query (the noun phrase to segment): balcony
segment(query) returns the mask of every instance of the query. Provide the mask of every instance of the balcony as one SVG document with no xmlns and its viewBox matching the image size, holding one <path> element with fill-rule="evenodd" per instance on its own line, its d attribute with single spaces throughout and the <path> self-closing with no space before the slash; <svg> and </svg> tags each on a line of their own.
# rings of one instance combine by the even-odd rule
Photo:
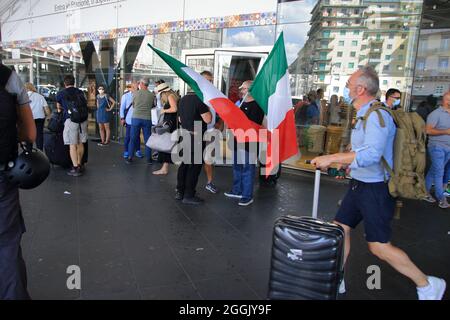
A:
<svg viewBox="0 0 450 320">
<path fill-rule="evenodd" d="M 327 52 L 334 50 L 334 46 L 319 46 L 314 49 L 317 51 L 329 51 Z"/>
<path fill-rule="evenodd" d="M 331 41 L 335 39 L 335 35 L 329 34 L 331 35 L 325 36 L 323 34 L 321 35 L 320 35 L 315 39 L 320 40 L 329 40 Z"/>
<path fill-rule="evenodd" d="M 383 45 L 384 41 L 384 39 L 380 38 L 369 38 L 367 42 L 369 46 L 374 47 L 379 47 Z"/>
<path fill-rule="evenodd" d="M 315 56 L 314 58 L 313 56 L 313 61 L 316 62 L 328 62 L 332 60 L 331 58 L 325 57 L 321 57 Z"/>
<path fill-rule="evenodd" d="M 314 73 L 330 73 L 331 71 L 331 67 L 328 66 L 328 67 L 316 69 L 313 70 Z"/>
</svg>

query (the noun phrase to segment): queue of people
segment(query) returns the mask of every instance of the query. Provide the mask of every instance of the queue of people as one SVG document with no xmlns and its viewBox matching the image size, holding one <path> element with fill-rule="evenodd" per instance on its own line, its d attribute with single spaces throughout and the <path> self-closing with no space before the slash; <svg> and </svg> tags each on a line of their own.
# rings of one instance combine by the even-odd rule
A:
<svg viewBox="0 0 450 320">
<path fill-rule="evenodd" d="M 390 177 L 382 162 L 382 157 L 392 168 L 394 160 L 393 149 L 396 132 L 396 125 L 388 113 L 381 111 L 384 126 L 379 126 L 380 117 L 374 113 L 367 118 L 365 127 L 360 121 L 377 99 L 379 88 L 379 77 L 372 67 L 364 67 L 352 75 L 347 82 L 343 100 L 357 110 L 357 120 L 352 131 L 351 151 L 317 157 L 311 161 L 313 165 L 324 170 L 337 163 L 348 169 L 352 178 L 349 189 L 335 217 L 335 222 L 345 230 L 345 264 L 349 257 L 351 232 L 359 223 L 364 222 L 365 236 L 370 252 L 416 283 L 419 300 L 441 300 L 447 286 L 443 279 L 427 275 L 413 263 L 405 252 L 391 243 L 392 235 L 391 223 L 394 215 L 395 199 L 390 195 L 386 179 Z M 188 132 L 193 141 L 196 135 L 202 135 L 219 122 L 213 110 L 207 106 L 190 90 L 182 99 L 165 83 L 160 83 L 156 89 L 157 95 L 149 91 L 149 78 L 139 80 L 139 85 L 130 84 L 122 98 L 120 112 L 121 122 L 127 129 L 123 156 L 130 165 L 141 146 L 140 136 L 142 131 L 145 141 L 150 138 L 152 126 L 152 110 L 158 95 L 161 102 L 161 122 L 167 125 L 170 133 L 179 126 Z M 0 153 L 0 210 L 5 214 L 0 215 L 0 255 L 8 262 L 0 264 L 0 299 L 29 299 L 26 284 L 26 271 L 20 247 L 21 236 L 25 229 L 18 196 L 18 189 L 9 184 L 3 173 L 7 168 L 3 165 L 17 153 L 15 139 L 13 144 L 9 143 L 9 153 Z M 447 184 L 450 178 L 450 91 L 444 94 L 442 106 L 428 115 L 426 129 L 429 136 L 428 150 L 432 164 L 426 178 L 426 186 L 429 193 L 425 200 L 432 202 L 439 201 L 440 208 L 448 208 L 446 197 Z M 64 143 L 69 146 L 72 165 L 69 175 L 77 177 L 84 173 L 83 158 L 88 137 L 87 126 L 87 103 L 83 92 L 75 87 L 75 78 L 67 75 L 64 79 L 65 88 L 57 95 L 57 110 L 64 115 Z M 0 78 L 0 85 L 7 90 L 1 94 L 16 95 L 19 108 L 17 123 L 13 123 L 13 129 L 18 128 L 18 140 L 30 143 L 35 142 L 43 111 L 45 116 L 46 106 L 30 85 L 24 87 L 15 72 L 5 71 L 0 63 L 0 75 L 8 74 L 7 79 Z M 250 143 L 234 144 L 233 181 L 230 191 L 225 193 L 226 197 L 239 200 L 238 206 L 249 206 L 255 201 L 253 196 L 256 154 Z M 199 205 L 204 202 L 197 194 L 196 190 L 203 163 L 195 163 L 192 153 L 190 161 L 182 163 L 178 169 L 175 199 L 187 205 Z M 108 117 L 116 101 L 105 93 L 105 87 L 100 86 L 97 98 L 97 121 L 101 126 L 101 146 L 108 145 L 110 137 Z M 238 106 L 250 120 L 261 125 L 265 115 L 249 92 L 252 80 L 243 82 L 240 88 L 242 99 Z M 321 108 L 318 104 L 324 92 L 308 95 L 306 112 L 307 118 L 315 119 Z M 162 166 L 154 175 L 167 175 L 172 160 L 169 153 L 159 152 L 158 159 Z M 386 96 L 386 106 L 392 109 L 398 107 L 401 96 L 399 90 L 390 90 Z M 210 169 L 206 169 L 208 183 L 205 189 L 216 194 L 218 189 L 210 187 L 213 179 L 212 168 L 214 160 L 209 160 Z M 145 157 L 148 164 L 152 164 L 152 150 L 146 146 Z M 203 71 L 202 76 L 212 82 L 212 74 Z M 341 281 L 339 292 L 346 292 L 345 281 Z M 431 189 L 434 184 L 436 200 L 431 195 Z M 195 121 L 201 122 L 200 130 L 195 127 Z M 206 147 L 202 141 L 201 151 Z"/>
</svg>

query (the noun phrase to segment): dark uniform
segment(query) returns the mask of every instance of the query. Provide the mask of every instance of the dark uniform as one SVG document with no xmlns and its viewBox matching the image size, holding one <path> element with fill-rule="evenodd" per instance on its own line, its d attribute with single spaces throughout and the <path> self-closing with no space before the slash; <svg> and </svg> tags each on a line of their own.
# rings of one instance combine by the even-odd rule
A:
<svg viewBox="0 0 450 320">
<path fill-rule="evenodd" d="M 10 184 L 7 179 L 5 172 L 7 165 L 4 160 L 7 157 L 0 157 L 3 159 L 0 163 L 0 300 L 24 300 L 30 298 L 27 289 L 27 280 L 25 263 L 22 256 L 22 252 L 20 244 L 22 235 L 25 231 L 25 227 L 19 200 L 19 192 L 17 187 Z M 16 103 L 20 106 L 28 105 L 29 99 L 27 93 L 20 79 L 15 72 L 10 73 L 5 66 L 0 64 L 0 88 L 2 96 L 9 94 L 15 97 L 14 108 Z M 0 99 L 0 111 L 5 111 L 6 105 L 5 99 Z M 0 121 L 1 129 L 5 130 L 5 123 Z M 0 116 L 5 113 L 0 112 Z M 9 127 L 6 131 L 11 130 Z"/>
</svg>

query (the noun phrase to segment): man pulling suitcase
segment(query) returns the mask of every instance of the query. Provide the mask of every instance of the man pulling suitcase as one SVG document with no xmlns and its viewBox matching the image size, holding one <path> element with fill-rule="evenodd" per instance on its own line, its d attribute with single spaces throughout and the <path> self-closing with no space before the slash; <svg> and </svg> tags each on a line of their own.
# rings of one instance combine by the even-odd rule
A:
<svg viewBox="0 0 450 320">
<path fill-rule="evenodd" d="M 348 257 L 350 250 L 350 231 L 363 221 L 369 249 L 374 255 L 390 264 L 396 270 L 411 279 L 416 284 L 419 300 L 441 300 L 445 292 L 446 284 L 443 279 L 425 275 L 409 258 L 405 252 L 391 244 L 391 222 L 393 218 L 395 209 L 395 199 L 390 195 L 387 182 L 389 175 L 382 163 L 382 156 L 393 168 L 393 151 L 396 126 L 391 116 L 386 111 L 381 111 L 385 126 L 380 125 L 380 119 L 374 111 L 366 120 L 365 129 L 361 120 L 375 101 L 379 88 L 379 79 L 372 67 L 363 67 L 350 77 L 344 92 L 344 98 L 348 104 L 352 104 L 357 111 L 357 121 L 352 133 L 352 151 L 348 153 L 342 153 L 314 158 L 311 163 L 321 169 L 326 169 L 335 163 L 348 167 L 351 171 L 352 180 L 350 184 L 350 189 L 343 200 L 334 222 L 345 230 L 344 265 Z M 340 287 L 340 293 L 345 293 L 345 286 L 343 281 Z"/>
</svg>

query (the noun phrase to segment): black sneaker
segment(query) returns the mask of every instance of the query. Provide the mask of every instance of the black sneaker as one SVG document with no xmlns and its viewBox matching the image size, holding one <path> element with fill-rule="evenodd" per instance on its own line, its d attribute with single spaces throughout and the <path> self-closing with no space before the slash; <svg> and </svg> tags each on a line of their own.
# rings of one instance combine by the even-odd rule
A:
<svg viewBox="0 0 450 320">
<path fill-rule="evenodd" d="M 125 161 L 126 164 L 132 164 L 132 158 L 127 158 Z"/>
<path fill-rule="evenodd" d="M 205 187 L 205 189 L 212 193 L 213 194 L 217 194 L 219 191 L 217 187 L 212 183 L 208 183 Z"/>
<path fill-rule="evenodd" d="M 76 167 L 72 167 L 72 169 L 67 173 L 69 176 L 78 177 L 82 175 L 81 170 L 80 172 L 80 168 Z"/>
<path fill-rule="evenodd" d="M 203 203 L 204 201 L 204 200 L 195 196 L 191 198 L 184 198 L 182 201 L 183 204 L 190 205 L 199 205 Z"/>
<path fill-rule="evenodd" d="M 175 201 L 176 200 L 180 201 L 183 200 L 184 196 L 183 193 L 179 192 L 181 191 L 176 191 L 175 197 Z"/>
</svg>

